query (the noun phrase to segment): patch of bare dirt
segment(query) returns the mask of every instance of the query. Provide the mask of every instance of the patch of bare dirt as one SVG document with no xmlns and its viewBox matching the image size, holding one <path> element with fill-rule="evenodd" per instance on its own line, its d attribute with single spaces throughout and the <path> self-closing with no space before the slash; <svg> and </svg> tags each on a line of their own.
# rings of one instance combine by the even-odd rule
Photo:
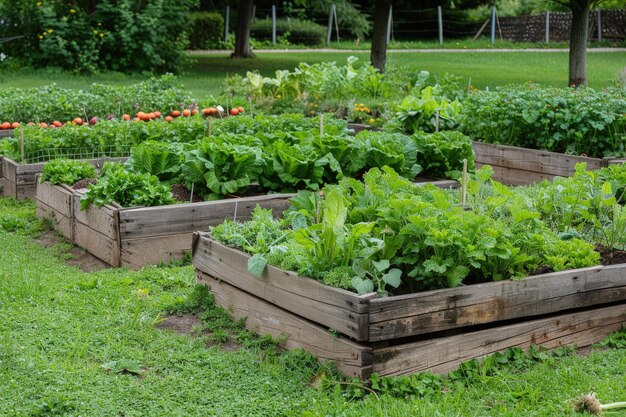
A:
<svg viewBox="0 0 626 417">
<path fill-rule="evenodd" d="M 164 317 L 156 326 L 157 328 L 172 331 L 176 333 L 190 336 L 194 336 L 193 328 L 202 324 L 201 319 L 193 313 L 189 313 L 182 315 L 169 315 Z M 239 350 L 240 346 L 236 341 L 231 340 L 220 344 L 213 341 L 208 341 L 208 346 L 219 346 L 221 350 L 228 352 L 233 352 Z M 207 331 L 203 331 L 201 335 L 210 336 L 211 332 Z"/>
<path fill-rule="evenodd" d="M 602 245 L 596 245 L 595 249 L 601 256 L 601 261 L 602 265 L 612 265 L 617 264 L 626 263 L 626 251 L 619 250 L 611 248 L 606 247 Z"/>
<path fill-rule="evenodd" d="M 190 192 L 184 185 L 180 184 L 172 184 L 170 187 L 174 199 L 180 202 L 195 202 L 200 202 L 204 200 L 196 194 L 193 195 L 193 200 Z"/>
<path fill-rule="evenodd" d="M 71 186 L 76 190 L 81 189 L 86 189 L 89 184 L 95 184 L 97 181 L 97 179 L 82 179 Z"/>
<path fill-rule="evenodd" d="M 157 324 L 157 328 L 161 329 L 170 330 L 176 333 L 182 334 L 191 335 L 194 327 L 201 325 L 201 319 L 194 314 L 186 314 L 184 315 L 173 315 L 165 316 L 162 321 Z"/>
<path fill-rule="evenodd" d="M 69 243 L 55 232 L 53 231 L 49 231 L 41 234 L 38 240 L 42 246 L 55 249 L 57 256 L 68 264 L 79 267 L 82 270 L 86 272 L 95 272 L 104 269 L 110 268 L 112 267 L 83 249 Z"/>
</svg>

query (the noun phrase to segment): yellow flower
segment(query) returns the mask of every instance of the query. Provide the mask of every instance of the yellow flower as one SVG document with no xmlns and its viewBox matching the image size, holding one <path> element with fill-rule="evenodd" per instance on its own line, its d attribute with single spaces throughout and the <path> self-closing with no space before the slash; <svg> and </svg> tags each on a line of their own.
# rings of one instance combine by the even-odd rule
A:
<svg viewBox="0 0 626 417">
<path fill-rule="evenodd" d="M 44 38 L 42 37 L 44 36 L 40 35 L 38 37 L 40 40 Z"/>
<path fill-rule="evenodd" d="M 104 37 L 104 33 L 100 33 L 99 35 L 101 38 Z"/>
<path fill-rule="evenodd" d="M 77 13 L 76 12 L 76 10 L 74 9 L 70 9 L 70 13 L 73 14 Z"/>
<path fill-rule="evenodd" d="M 369 121 L 370 125 L 371 124 L 375 123 L 375 119 L 374 118 L 370 118 Z"/>
<path fill-rule="evenodd" d="M 48 32 L 49 33 L 53 33 L 53 29 L 48 29 L 47 33 Z"/>
<path fill-rule="evenodd" d="M 38 6 L 38 7 L 42 5 L 42 2 L 38 2 L 37 1 L 36 6 Z"/>
</svg>

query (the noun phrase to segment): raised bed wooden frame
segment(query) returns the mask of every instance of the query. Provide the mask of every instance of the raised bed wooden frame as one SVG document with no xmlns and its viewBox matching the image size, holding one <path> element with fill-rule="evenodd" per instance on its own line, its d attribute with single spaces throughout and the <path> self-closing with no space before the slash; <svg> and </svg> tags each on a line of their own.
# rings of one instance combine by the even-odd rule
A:
<svg viewBox="0 0 626 417">
<path fill-rule="evenodd" d="M 294 194 L 275 194 L 224 200 L 153 207 L 124 208 L 116 204 L 99 207 L 91 206 L 85 211 L 80 210 L 80 199 L 86 190 L 75 190 L 65 185 L 53 186 L 45 182 L 37 185 L 36 202 L 38 216 L 52 221 L 54 227 L 69 240 L 113 267 L 125 266 L 135 268 L 181 259 L 192 250 L 192 233 L 221 223 L 227 219 L 248 220 L 253 209 L 258 205 L 264 208 L 271 208 L 276 213 L 282 213 L 289 205 L 289 200 Z"/>
<path fill-rule="evenodd" d="M 286 335 L 286 348 L 303 348 L 323 359 L 335 361 L 339 369 L 348 375 L 366 378 L 374 371 L 382 375 L 395 375 L 426 370 L 442 372 L 454 369 L 461 362 L 515 346 L 528 347 L 532 344 L 540 344 L 550 348 L 573 343 L 584 346 L 594 343 L 626 324 L 626 264 L 579 269 L 530 277 L 523 280 L 494 282 L 378 299 L 376 294 L 361 295 L 324 285 L 320 282 L 269 266 L 259 279 L 246 271 L 249 255 L 218 243 L 207 233 L 194 233 L 193 262 L 199 282 L 209 286 L 218 304 L 231 310 L 236 318 L 245 317 L 248 328 L 275 336 Z"/>
<path fill-rule="evenodd" d="M 35 197 L 37 185 L 36 175 L 42 173 L 46 162 L 39 163 L 23 164 L 17 162 L 7 157 L 1 159 L 2 168 L 0 172 L 3 178 L 3 191 L 2 195 L 6 197 L 13 197 L 21 200 L 27 198 L 31 198 Z M 124 161 L 128 158 L 108 157 L 88 159 L 82 160 L 91 164 L 98 168 L 102 166 L 105 162 L 117 162 Z"/>
<path fill-rule="evenodd" d="M 588 171 L 605 167 L 612 164 L 626 163 L 626 158 L 593 158 L 510 146 L 473 142 L 473 146 L 476 157 L 476 163 L 477 169 L 483 165 L 490 165 L 494 171 L 493 179 L 500 182 L 511 185 L 525 185 L 539 182 L 545 179 L 550 180 L 557 176 L 566 177 L 573 175 L 575 171 L 575 165 L 579 163 L 586 163 Z"/>
</svg>

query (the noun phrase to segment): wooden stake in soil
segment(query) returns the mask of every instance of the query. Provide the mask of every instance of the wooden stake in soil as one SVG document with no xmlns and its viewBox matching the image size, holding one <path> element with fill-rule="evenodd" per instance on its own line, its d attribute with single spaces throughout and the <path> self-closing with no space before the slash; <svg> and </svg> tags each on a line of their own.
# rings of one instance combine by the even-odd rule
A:
<svg viewBox="0 0 626 417">
<path fill-rule="evenodd" d="M 323 137 L 324 135 L 324 114 L 321 114 L 320 117 L 320 137 Z"/>
<path fill-rule="evenodd" d="M 194 187 L 195 183 L 192 183 L 190 194 L 190 201 L 188 202 L 192 203 L 193 201 Z"/>
<path fill-rule="evenodd" d="M 21 162 L 25 162 L 25 158 L 24 141 L 24 133 L 23 129 L 20 129 L 20 150 Z"/>
<path fill-rule="evenodd" d="M 462 186 L 462 190 L 461 203 L 462 207 L 464 208 L 466 204 L 466 200 L 467 182 L 467 159 L 464 159 L 463 162 Z"/>
</svg>

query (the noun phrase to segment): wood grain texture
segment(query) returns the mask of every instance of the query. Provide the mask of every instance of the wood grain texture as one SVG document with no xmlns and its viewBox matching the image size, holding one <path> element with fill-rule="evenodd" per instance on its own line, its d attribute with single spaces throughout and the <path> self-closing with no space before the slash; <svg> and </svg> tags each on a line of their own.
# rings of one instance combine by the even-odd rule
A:
<svg viewBox="0 0 626 417">
<path fill-rule="evenodd" d="M 2 177 L 1 179 L 0 177 L 0 196 L 4 196 L 5 195 L 4 192 L 6 179 Z"/>
<path fill-rule="evenodd" d="M 4 178 L 4 191 L 3 196 L 6 197 L 10 197 L 17 198 L 17 188 L 15 183 L 9 179 L 8 178 Z"/>
<path fill-rule="evenodd" d="M 83 248 L 98 258 L 110 265 L 116 267 L 120 267 L 120 248 L 119 241 L 114 238 L 105 235 L 82 223 L 75 221 L 74 224 L 74 231 L 73 233 L 75 244 Z"/>
<path fill-rule="evenodd" d="M 48 181 L 41 183 L 39 181 L 39 173 L 37 176 L 37 182 L 35 199 L 37 203 L 41 202 L 49 206 L 65 216 L 70 218 L 74 215 L 72 213 L 73 203 L 73 192 L 69 191 L 66 187 L 51 185 Z"/>
<path fill-rule="evenodd" d="M 390 347 L 374 349 L 374 371 L 383 376 L 407 374 L 429 370 L 435 373 L 449 372 L 459 366 L 462 362 L 514 347 L 528 348 L 532 345 L 541 345 L 547 348 L 554 348 L 566 345 L 576 344 L 580 348 L 600 341 L 626 324 L 626 304 L 619 305 L 552 317 L 492 328 L 484 330 Z"/>
<path fill-rule="evenodd" d="M 586 163 L 589 170 L 599 169 L 608 165 L 608 161 L 604 159 L 585 157 L 509 146 L 472 142 L 476 157 L 477 168 L 483 165 L 490 165 L 494 170 L 494 179 L 501 182 L 512 185 L 518 185 L 535 183 L 545 179 L 549 180 L 557 176 L 570 176 L 574 174 L 576 163 Z"/>
<path fill-rule="evenodd" d="M 185 233 L 181 234 L 177 234 L 135 239 L 121 239 L 121 265 L 126 266 L 133 269 L 137 269 L 147 265 L 155 265 L 163 262 L 165 263 L 182 259 L 186 254 L 191 252 L 192 246 L 192 233 Z"/>
<path fill-rule="evenodd" d="M 86 190 L 77 190 L 73 195 L 73 210 L 75 222 L 80 223 L 112 239 L 117 239 L 119 233 L 117 230 L 119 226 L 115 218 L 115 212 L 119 209 L 106 205 L 101 207 L 97 207 L 92 204 L 85 210 L 80 210 L 80 199 Z"/>
<path fill-rule="evenodd" d="M 271 194 L 271 195 L 186 204 L 179 204 L 167 206 L 124 209 L 120 211 L 120 234 L 122 239 L 141 238 L 173 234 L 190 233 L 200 230 L 208 230 L 209 226 L 220 224 L 226 220 L 236 218 L 242 221 L 249 220 L 252 212 L 257 205 L 267 209 L 273 209 L 275 214 L 280 214 L 289 207 L 289 199 L 295 194 Z"/>
<path fill-rule="evenodd" d="M 16 190 L 17 196 L 15 197 L 19 200 L 30 199 L 35 197 L 36 191 L 36 184 L 32 183 L 34 184 L 18 185 L 16 186 Z"/>
<path fill-rule="evenodd" d="M 7 157 L 3 157 L 2 160 L 2 164 L 3 168 L 2 169 L 4 178 L 5 178 L 9 181 L 16 183 L 16 169 L 17 163 L 11 159 Z"/>
<path fill-rule="evenodd" d="M 372 361 L 371 348 L 355 343 L 344 337 L 337 337 L 324 328 L 243 291 L 225 282 L 218 280 L 198 270 L 197 277 L 199 282 L 209 287 L 214 296 L 217 304 L 229 310 L 236 319 L 245 318 L 247 328 L 260 334 L 269 334 L 276 338 L 286 338 L 281 345 L 287 349 L 301 348 L 315 355 L 318 359 L 334 361 L 340 371 L 349 376 L 365 379 L 371 375 Z"/>
<path fill-rule="evenodd" d="M 484 324 L 524 317 L 529 317 L 626 300 L 626 264 L 603 266 L 559 272 L 530 277 L 521 280 L 493 282 L 370 300 L 369 341 L 378 341 L 429 333 L 479 324 Z"/>
<path fill-rule="evenodd" d="M 198 270 L 221 280 L 293 313 L 358 340 L 368 340 L 368 296 L 360 296 L 345 290 L 327 286 L 308 278 L 298 277 L 295 273 L 268 266 L 261 277 L 256 277 L 250 274 L 247 269 L 248 255 L 240 251 L 225 246 L 211 239 L 208 234 L 200 234 L 193 256 L 193 264 Z"/>
</svg>

